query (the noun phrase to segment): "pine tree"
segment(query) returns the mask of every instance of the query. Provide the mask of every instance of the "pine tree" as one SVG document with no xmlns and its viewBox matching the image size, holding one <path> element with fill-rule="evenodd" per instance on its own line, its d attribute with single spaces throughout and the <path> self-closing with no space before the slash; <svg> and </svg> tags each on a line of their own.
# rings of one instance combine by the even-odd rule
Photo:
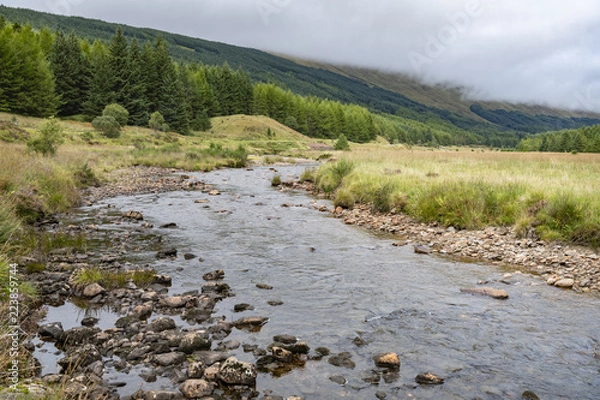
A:
<svg viewBox="0 0 600 400">
<path fill-rule="evenodd" d="M 125 104 L 127 101 L 129 79 L 131 74 L 129 60 L 128 43 L 120 28 L 117 28 L 116 32 L 111 41 L 108 47 L 109 56 L 108 61 L 112 75 L 111 80 L 105 84 L 110 87 L 113 93 L 113 99 L 116 103 Z"/>
<path fill-rule="evenodd" d="M 114 103 L 114 95 L 110 87 L 106 82 L 111 82 L 112 76 L 109 61 L 108 51 L 104 45 L 99 41 L 95 41 L 92 46 L 90 54 L 91 59 L 90 63 L 91 67 L 91 71 L 90 88 L 88 94 L 87 99 L 83 105 L 83 112 L 91 119 L 96 116 L 100 116 L 104 108 L 109 104 Z"/>
<path fill-rule="evenodd" d="M 17 75 L 18 81 L 16 97 L 9 100 L 11 111 L 20 114 L 42 117 L 54 115 L 58 103 L 58 99 L 55 93 L 55 85 L 53 76 L 48 63 L 45 58 L 39 41 L 39 37 L 28 24 L 25 26 L 15 30 L 13 44 L 17 55 L 18 67 Z"/>
<path fill-rule="evenodd" d="M 179 78 L 177 69 L 170 56 L 168 50 L 166 43 L 162 38 L 156 40 L 154 57 L 155 73 L 159 78 L 155 84 L 150 85 L 153 95 L 156 96 L 156 111 L 160 112 L 171 129 L 179 133 L 188 134 L 190 130 L 185 94 Z"/>
<path fill-rule="evenodd" d="M 136 39 L 133 39 L 129 49 L 129 56 L 128 61 L 130 73 L 129 78 L 128 88 L 124 105 L 130 114 L 129 119 L 129 124 L 136 126 L 145 126 L 149 120 L 150 110 L 150 103 L 147 97 L 147 83 L 141 53 Z"/>
<path fill-rule="evenodd" d="M 62 33 L 58 32 L 48 57 L 54 74 L 56 85 L 56 93 L 60 97 L 59 114 L 64 116 L 80 114 L 83 110 L 83 104 L 86 99 L 89 90 L 90 72 L 89 60 L 84 55 L 76 36 L 72 34 L 67 38 Z"/>
</svg>

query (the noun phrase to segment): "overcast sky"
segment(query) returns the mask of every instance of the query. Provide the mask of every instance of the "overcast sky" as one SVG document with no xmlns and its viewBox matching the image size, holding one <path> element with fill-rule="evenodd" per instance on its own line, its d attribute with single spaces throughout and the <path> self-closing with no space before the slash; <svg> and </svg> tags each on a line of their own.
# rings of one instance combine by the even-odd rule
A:
<svg viewBox="0 0 600 400">
<path fill-rule="evenodd" d="M 478 98 L 538 103 L 600 112 L 600 0 L 417 0 L 111 0 L 0 0 L 3 5 L 28 8 L 67 15 L 76 15 L 138 26 L 149 27 L 206 39 L 331 62 L 381 68 L 408 73 L 432 82 L 451 82 L 471 87 Z"/>
</svg>

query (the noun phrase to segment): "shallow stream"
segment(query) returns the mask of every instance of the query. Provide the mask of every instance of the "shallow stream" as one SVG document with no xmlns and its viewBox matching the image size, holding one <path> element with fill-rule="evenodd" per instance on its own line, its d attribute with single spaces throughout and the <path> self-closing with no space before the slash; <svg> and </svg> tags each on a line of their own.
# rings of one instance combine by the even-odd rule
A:
<svg viewBox="0 0 600 400">
<path fill-rule="evenodd" d="M 251 170 L 224 170 L 197 175 L 198 179 L 214 184 L 222 193 L 219 197 L 197 192 L 177 192 L 110 199 L 94 207 L 83 209 L 84 214 L 111 203 L 119 211 L 138 210 L 156 227 L 173 221 L 178 227 L 164 232 L 165 240 L 180 251 L 177 260 L 151 261 L 158 272 L 172 276 L 171 295 L 201 288 L 203 273 L 222 268 L 236 296 L 217 304 L 217 314 L 230 320 L 255 315 L 271 318 L 260 332 L 250 333 L 235 330 L 227 339 L 267 347 L 275 334 L 293 334 L 313 348 L 328 347 L 332 353 L 351 352 L 355 369 L 332 366 L 325 357 L 279 377 L 260 373 L 256 389 L 284 396 L 299 395 L 307 399 L 374 399 L 377 392 L 387 392 L 387 398 L 448 399 L 521 399 L 524 391 L 531 391 L 542 399 L 600 399 L 600 298 L 548 287 L 538 278 L 493 266 L 415 254 L 411 246 L 393 247 L 394 238 L 378 236 L 314 210 L 315 200 L 303 193 L 276 190 L 269 185 L 274 172 L 265 167 Z M 398 378 L 375 385 L 362 380 L 374 367 L 372 356 L 382 352 L 397 352 L 403 361 Z M 109 369 L 108 378 L 128 384 L 118 390 L 125 396 L 140 388 L 175 387 L 163 379 L 150 385 L 138 378 L 134 369 L 126 377 Z M 61 321 L 65 329 L 78 325 L 85 314 L 69 303 L 62 307 L 49 309 L 47 322 Z M 476 286 L 482 280 L 509 292 L 510 299 L 503 301 L 461 293 L 459 288 Z M 416 374 L 427 371 L 446 378 L 443 385 L 427 387 L 415 384 Z M 54 371 L 53 346 L 48 344 L 38 351 L 46 373 Z M 283 179 L 299 175 L 305 167 L 277 167 Z M 108 327 L 118 317 L 106 310 L 100 312 L 101 327 Z M 256 309 L 234 314 L 234 304 L 248 303 Z M 240 350 L 231 352 L 242 360 L 255 362 L 255 357 Z M 510 286 L 497 282 L 508 272 L 514 272 Z M 340 375 L 348 381 L 343 386 L 328 379 Z M 183 260 L 186 251 L 204 259 Z M 272 290 L 257 289 L 258 282 L 272 285 Z M 269 300 L 282 300 L 280 307 L 267 304 Z M 209 203 L 197 204 L 196 199 L 207 199 Z"/>
</svg>

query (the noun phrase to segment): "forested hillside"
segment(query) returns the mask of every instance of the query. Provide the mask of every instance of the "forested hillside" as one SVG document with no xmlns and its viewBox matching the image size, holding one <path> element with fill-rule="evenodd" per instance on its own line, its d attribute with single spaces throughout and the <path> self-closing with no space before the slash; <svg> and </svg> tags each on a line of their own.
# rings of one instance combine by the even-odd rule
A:
<svg viewBox="0 0 600 400">
<path fill-rule="evenodd" d="M 11 46 L 35 42 L 29 62 L 39 68 L 40 77 L 45 76 L 45 86 L 54 85 L 57 99 L 36 99 L 37 105 L 6 104 L 17 100 L 5 94 L 16 88 L 22 93 L 23 86 L 4 89 L 4 103 L 0 100 L 0 109 L 35 115 L 50 115 L 54 106 L 61 116 L 84 114 L 89 117 L 97 116 L 106 104 L 114 102 L 124 105 L 130 113 L 129 123 L 144 125 L 149 113 L 159 111 L 173 130 L 183 133 L 207 128 L 207 117 L 237 113 L 265 113 L 309 136 L 334 138 L 343 133 L 351 140 L 362 142 L 381 134 L 391 142 L 434 145 L 487 145 L 495 147 L 514 147 L 526 134 L 546 129 L 572 128 L 596 123 L 600 120 L 556 117 L 542 125 L 537 117 L 528 119 L 512 115 L 506 116 L 496 112 L 482 112 L 480 117 L 471 118 L 446 109 L 424 105 L 400 94 L 328 70 L 308 67 L 264 52 L 177 35 L 146 28 L 136 28 L 76 17 L 67 17 L 0 6 L 0 15 L 10 22 L 2 29 Z M 272 104 L 284 99 L 285 104 L 275 111 L 265 108 L 265 93 L 274 97 L 269 100 Z M 56 56 L 60 46 L 70 46 L 70 59 Z M 7 62 L 8 70 L 20 68 L 5 60 L 0 61 Z M 36 90 L 51 93 L 47 88 L 43 90 L 39 86 Z"/>
</svg>

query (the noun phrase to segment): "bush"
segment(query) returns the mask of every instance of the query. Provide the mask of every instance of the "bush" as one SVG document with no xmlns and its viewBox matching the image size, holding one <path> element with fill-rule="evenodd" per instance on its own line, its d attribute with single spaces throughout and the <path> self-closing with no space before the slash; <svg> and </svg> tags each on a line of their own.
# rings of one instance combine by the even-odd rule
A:
<svg viewBox="0 0 600 400">
<path fill-rule="evenodd" d="M 311 182 L 312 184 L 315 180 L 315 173 L 314 169 L 310 168 L 312 169 L 305 169 L 301 175 L 299 179 L 300 183 L 307 182 Z"/>
<path fill-rule="evenodd" d="M 344 177 L 351 173 L 354 168 L 354 163 L 348 160 L 343 159 L 334 163 L 330 163 L 325 165 L 318 170 L 315 181 L 317 188 L 324 191 L 328 195 L 334 192 L 341 184 Z"/>
<path fill-rule="evenodd" d="M 276 186 L 280 186 L 282 183 L 281 175 L 277 174 L 273 176 L 271 180 L 271 186 L 276 187 Z"/>
<path fill-rule="evenodd" d="M 54 155 L 58 147 L 62 141 L 62 129 L 57 120 L 51 118 L 42 125 L 38 136 L 28 141 L 27 146 L 30 150 L 43 155 L 44 156 Z"/>
<path fill-rule="evenodd" d="M 92 121 L 92 125 L 94 129 L 101 133 L 108 138 L 118 138 L 120 135 L 120 125 L 118 121 L 114 117 L 110 116 L 100 116 L 102 117 L 97 117 Z"/>
<path fill-rule="evenodd" d="M 74 177 L 79 186 L 85 187 L 90 186 L 99 186 L 100 182 L 96 176 L 93 170 L 89 166 L 87 162 L 83 165 L 74 172 Z"/>
<path fill-rule="evenodd" d="M 372 204 L 374 211 L 379 212 L 385 213 L 390 212 L 393 207 L 392 196 L 395 189 L 394 185 L 390 182 L 386 182 L 376 188 L 373 194 Z"/>
<path fill-rule="evenodd" d="M 156 112 L 152 113 L 149 120 L 149 127 L 155 131 L 155 133 L 159 131 L 167 132 L 169 129 L 168 125 L 165 122 L 164 118 L 160 112 L 156 111 Z"/>
<path fill-rule="evenodd" d="M 352 192 L 347 189 L 343 188 L 338 190 L 335 197 L 334 202 L 334 207 L 341 207 L 347 209 L 352 209 L 355 204 L 355 198 Z"/>
<path fill-rule="evenodd" d="M 345 151 L 349 151 L 350 149 L 349 143 L 345 135 L 341 134 L 338 138 L 334 145 L 334 149 L 336 150 Z"/>
<path fill-rule="evenodd" d="M 118 123 L 121 127 L 126 126 L 129 118 L 129 112 L 122 106 L 118 104 L 114 103 L 106 106 L 102 114 L 103 117 L 113 117 Z"/>
</svg>

